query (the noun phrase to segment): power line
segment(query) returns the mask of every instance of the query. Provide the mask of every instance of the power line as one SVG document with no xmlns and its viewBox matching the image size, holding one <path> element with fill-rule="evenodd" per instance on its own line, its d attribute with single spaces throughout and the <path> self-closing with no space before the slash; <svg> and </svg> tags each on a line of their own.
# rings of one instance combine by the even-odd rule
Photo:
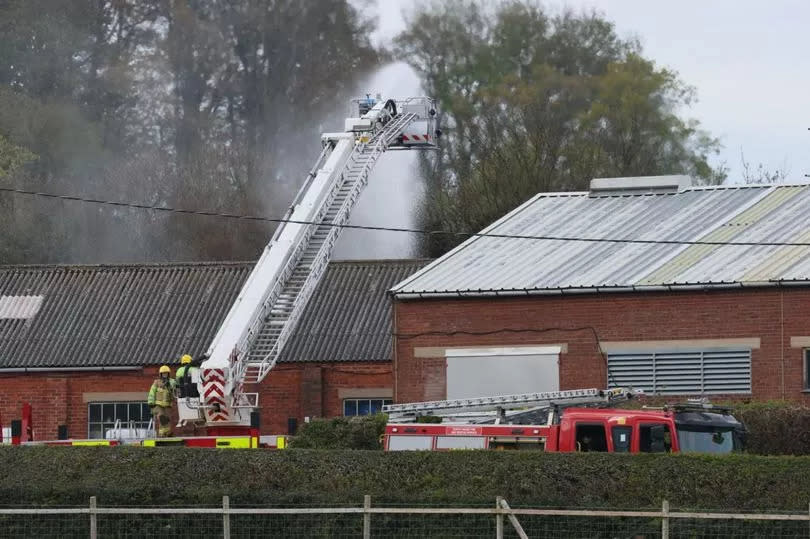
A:
<svg viewBox="0 0 810 539">
<path fill-rule="evenodd" d="M 392 232 L 428 235 L 443 235 L 465 237 L 511 239 L 544 241 L 629 244 L 672 245 L 738 246 L 749 247 L 810 247 L 810 242 L 736 242 L 701 240 L 668 240 L 609 238 L 598 238 L 571 236 L 529 235 L 471 232 L 444 230 L 429 230 L 410 228 L 363 225 L 337 224 L 325 222 L 298 220 L 203 210 L 198 210 L 92 198 L 69 195 L 49 193 L 0 186 L 0 192 L 71 201 L 153 211 L 224 218 L 248 221 L 337 227 L 343 229 Z"/>
</svg>

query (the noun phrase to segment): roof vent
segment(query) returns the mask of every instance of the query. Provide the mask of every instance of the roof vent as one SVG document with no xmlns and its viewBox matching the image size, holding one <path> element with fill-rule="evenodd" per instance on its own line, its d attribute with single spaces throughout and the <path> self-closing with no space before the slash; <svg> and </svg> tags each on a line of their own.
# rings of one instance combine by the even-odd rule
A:
<svg viewBox="0 0 810 539">
<path fill-rule="evenodd" d="M 616 178 L 595 178 L 590 181 L 590 196 L 604 196 L 650 194 L 677 193 L 685 190 L 692 186 L 692 180 L 690 176 L 684 175 L 667 175 L 663 176 L 626 177 Z"/>
</svg>

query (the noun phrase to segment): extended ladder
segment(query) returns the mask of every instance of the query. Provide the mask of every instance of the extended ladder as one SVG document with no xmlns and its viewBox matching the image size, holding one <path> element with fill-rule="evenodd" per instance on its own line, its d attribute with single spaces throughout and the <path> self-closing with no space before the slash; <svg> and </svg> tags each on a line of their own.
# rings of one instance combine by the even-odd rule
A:
<svg viewBox="0 0 810 539">
<path fill-rule="evenodd" d="M 640 390 L 636 390 L 625 388 L 615 388 L 606 390 L 592 389 L 581 389 L 485 397 L 457 399 L 399 404 L 383 405 L 383 412 L 393 416 L 446 415 L 453 415 L 476 412 L 499 411 L 530 408 L 537 409 L 557 406 L 598 405 L 605 405 L 616 402 L 630 399 L 643 394 Z"/>
<path fill-rule="evenodd" d="M 246 383 L 260 383 L 275 365 L 285 344 L 295 329 L 304 309 L 326 269 L 336 242 L 342 230 L 341 226 L 346 224 L 375 163 L 386 149 L 415 118 L 415 114 L 401 114 L 390 122 L 367 143 L 357 145 L 346 163 L 343 172 L 337 176 L 330 195 L 325 201 L 316 219 L 322 225 L 311 225 L 306 238 L 291 257 L 273 293 L 268 299 L 269 311 L 263 320 L 262 326 L 249 348 L 244 379 Z"/>
<path fill-rule="evenodd" d="M 261 382 L 274 367 L 325 271 L 334 246 L 358 199 L 378 158 L 388 149 L 435 149 L 434 134 L 440 133 L 435 124 L 436 112 L 433 100 L 425 97 L 399 101 L 368 98 L 355 103 L 359 116 L 346 119 L 344 132 L 321 135 L 324 148 L 289 210 L 248 277 L 208 349 L 208 357 L 202 364 L 199 384 L 200 402 L 179 408 L 181 420 L 197 420 L 202 412 L 209 426 L 243 427 L 252 423 L 251 412 L 258 407 L 258 393 L 245 393 L 245 384 Z"/>
</svg>

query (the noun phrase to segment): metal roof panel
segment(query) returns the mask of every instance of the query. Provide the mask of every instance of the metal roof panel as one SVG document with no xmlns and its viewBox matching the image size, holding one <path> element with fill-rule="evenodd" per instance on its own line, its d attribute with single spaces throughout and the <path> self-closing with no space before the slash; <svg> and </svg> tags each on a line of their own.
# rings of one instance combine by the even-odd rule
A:
<svg viewBox="0 0 810 539">
<path fill-rule="evenodd" d="M 587 193 L 539 194 L 485 230 L 494 234 L 537 236 L 545 239 L 474 237 L 393 288 L 395 295 L 409 296 L 420 295 L 493 293 L 500 291 L 540 291 L 578 289 L 657 287 L 688 283 L 696 285 L 716 283 L 750 284 L 807 277 L 810 267 L 810 246 L 761 247 L 577 241 L 583 239 L 651 240 L 656 241 L 805 242 L 810 235 L 810 222 L 803 218 L 810 209 L 810 185 L 767 185 L 763 186 L 729 186 L 691 188 L 677 193 L 597 196 Z"/>
</svg>

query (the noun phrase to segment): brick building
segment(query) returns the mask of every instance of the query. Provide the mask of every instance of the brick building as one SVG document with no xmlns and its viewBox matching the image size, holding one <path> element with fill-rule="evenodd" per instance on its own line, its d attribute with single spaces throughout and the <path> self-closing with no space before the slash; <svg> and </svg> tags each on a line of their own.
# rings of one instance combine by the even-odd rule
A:
<svg viewBox="0 0 810 539">
<path fill-rule="evenodd" d="M 19 416 L 22 402 L 32 403 L 35 435 L 38 439 L 56 438 L 59 425 L 66 425 L 71 438 L 100 437 L 117 419 L 144 424 L 149 420 L 144 398 L 160 364 L 168 362 L 174 369 L 182 353 L 203 354 L 251 270 L 253 263 L 211 263 L 195 264 L 88 266 L 0 266 L 0 416 L 6 422 Z M 391 309 L 387 289 L 424 265 L 421 261 L 332 262 L 273 372 L 258 386 L 246 390 L 259 392 L 263 433 L 284 433 L 309 417 L 365 414 L 393 397 L 391 358 Z"/>
<path fill-rule="evenodd" d="M 750 399 L 805 399 L 810 389 L 810 225 L 810 186 L 765 186 L 691 187 L 684 177 L 594 180 L 590 192 L 539 194 L 492 225 L 485 232 L 534 238 L 474 237 L 393 288 L 395 325 L 394 400 L 402 402 L 543 390 L 630 385 L 660 395 L 710 395 Z M 651 240 L 647 243 L 620 241 L 587 241 L 583 240 Z M 765 242 L 794 245 L 755 245 Z"/>
</svg>

